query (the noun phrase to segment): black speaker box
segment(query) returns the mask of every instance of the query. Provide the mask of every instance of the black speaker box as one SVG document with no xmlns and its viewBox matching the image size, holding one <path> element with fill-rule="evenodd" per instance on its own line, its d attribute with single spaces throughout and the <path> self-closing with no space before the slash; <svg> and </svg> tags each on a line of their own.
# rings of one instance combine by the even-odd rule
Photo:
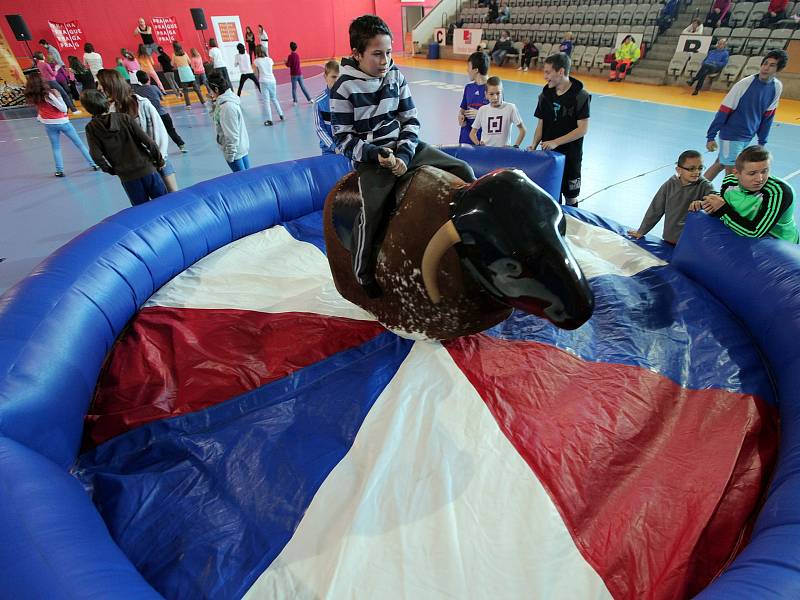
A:
<svg viewBox="0 0 800 600">
<path fill-rule="evenodd" d="M 18 15 L 6 15 L 6 19 L 13 33 L 16 40 L 23 41 L 30 41 L 32 38 L 30 31 L 22 16 L 17 14 Z"/>
<path fill-rule="evenodd" d="M 191 8 L 190 10 L 194 24 L 195 30 L 207 30 L 208 27 L 204 13 L 204 10 L 201 8 Z"/>
</svg>

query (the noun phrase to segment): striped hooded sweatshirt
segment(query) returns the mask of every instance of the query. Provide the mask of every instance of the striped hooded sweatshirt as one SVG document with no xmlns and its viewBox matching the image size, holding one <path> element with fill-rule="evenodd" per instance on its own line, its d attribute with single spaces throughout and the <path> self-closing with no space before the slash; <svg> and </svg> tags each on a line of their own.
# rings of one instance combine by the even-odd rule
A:
<svg viewBox="0 0 800 600">
<path fill-rule="evenodd" d="M 368 163 L 377 163 L 380 147 L 392 148 L 396 157 L 408 165 L 415 154 L 420 124 L 417 118 L 417 111 L 405 78 L 393 62 L 384 77 L 374 77 L 360 70 L 356 61 L 350 57 L 342 60 L 339 78 L 330 91 L 330 106 L 332 127 L 335 142 L 341 153 L 355 162 Z"/>
<path fill-rule="evenodd" d="M 739 182 L 735 175 L 729 175 L 724 178 L 721 190 L 721 194 L 726 203 L 713 214 L 735 232 L 746 237 L 761 237 L 770 236 L 797 244 L 800 240 L 800 235 L 794 220 L 794 211 L 793 190 L 789 184 L 775 177 L 770 176 L 763 187 L 755 192 L 748 191 L 739 186 Z"/>
</svg>

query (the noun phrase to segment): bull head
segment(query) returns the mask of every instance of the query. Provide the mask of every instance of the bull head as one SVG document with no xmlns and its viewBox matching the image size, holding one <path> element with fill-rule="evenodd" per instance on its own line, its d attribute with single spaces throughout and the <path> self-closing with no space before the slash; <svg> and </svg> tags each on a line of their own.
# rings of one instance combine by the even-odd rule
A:
<svg viewBox="0 0 800 600">
<path fill-rule="evenodd" d="M 455 246 L 463 268 L 493 296 L 501 302 L 525 312 L 545 318 L 560 328 L 575 329 L 592 317 L 594 298 L 585 277 L 565 241 L 566 222 L 558 203 L 518 169 L 501 169 L 489 173 L 456 193 L 451 209 L 451 219 L 444 224 L 429 241 L 423 257 L 422 274 L 428 296 L 435 305 L 441 301 L 438 280 L 439 262 L 448 249 Z"/>
</svg>

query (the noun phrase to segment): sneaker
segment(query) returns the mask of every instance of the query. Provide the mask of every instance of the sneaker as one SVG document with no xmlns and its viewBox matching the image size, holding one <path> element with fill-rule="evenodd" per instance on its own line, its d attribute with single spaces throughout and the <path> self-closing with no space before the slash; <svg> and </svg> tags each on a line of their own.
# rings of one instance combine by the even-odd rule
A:
<svg viewBox="0 0 800 600">
<path fill-rule="evenodd" d="M 523 71 L 523 67 L 518 67 L 517 70 L 519 71 Z"/>
<path fill-rule="evenodd" d="M 699 90 L 695 89 L 695 91 L 694 89 L 691 95 L 695 96 L 699 94 Z"/>
<path fill-rule="evenodd" d="M 280 120 L 282 121 L 286 120 L 284 118 L 284 115 L 282 114 L 280 115 L 278 116 L 280 116 Z"/>
<path fill-rule="evenodd" d="M 180 152 L 186 154 L 184 153 L 188 153 L 188 151 L 185 147 L 185 145 L 180 145 L 179 148 Z"/>
<path fill-rule="evenodd" d="M 692 86 L 694 83 L 694 81 L 690 79 L 686 81 L 686 83 L 688 86 Z"/>
<path fill-rule="evenodd" d="M 265 127 L 266 126 L 273 126 L 273 122 L 272 120 L 268 120 L 264 122 Z"/>
<path fill-rule="evenodd" d="M 526 67 L 522 69 L 524 71 L 522 72 L 527 72 L 529 69 L 530 68 Z"/>
<path fill-rule="evenodd" d="M 54 175 L 56 177 L 64 177 L 65 175 L 63 171 L 56 171 Z"/>
<path fill-rule="evenodd" d="M 99 171 L 100 169 L 100 168 L 97 164 L 91 166 L 91 167 L 93 171 Z"/>
<path fill-rule="evenodd" d="M 185 110 L 191 110 L 192 108 L 192 106 L 191 105 L 187 105 L 185 108 L 187 109 Z"/>
</svg>

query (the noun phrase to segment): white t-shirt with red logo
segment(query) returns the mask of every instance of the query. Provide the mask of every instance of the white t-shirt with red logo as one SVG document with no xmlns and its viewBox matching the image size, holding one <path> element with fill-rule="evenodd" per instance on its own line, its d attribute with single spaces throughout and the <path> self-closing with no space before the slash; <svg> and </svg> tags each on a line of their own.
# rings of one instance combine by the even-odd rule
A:
<svg viewBox="0 0 800 600">
<path fill-rule="evenodd" d="M 482 129 L 481 140 L 486 146 L 503 147 L 511 145 L 511 127 L 512 123 L 518 126 L 523 123 L 515 103 L 503 102 L 497 109 L 489 104 L 480 107 L 475 120 L 472 125 L 472 129 Z"/>
</svg>

